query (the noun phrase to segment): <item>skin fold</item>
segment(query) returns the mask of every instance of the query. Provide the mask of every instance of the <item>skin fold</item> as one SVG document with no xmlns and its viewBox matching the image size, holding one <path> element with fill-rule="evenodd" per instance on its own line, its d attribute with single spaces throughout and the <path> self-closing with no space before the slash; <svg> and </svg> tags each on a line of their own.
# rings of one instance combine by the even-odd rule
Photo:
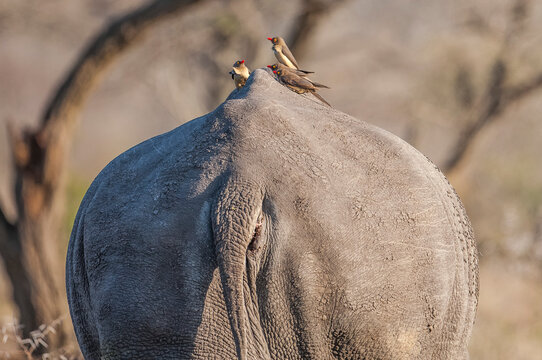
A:
<svg viewBox="0 0 542 360">
<path fill-rule="evenodd" d="M 396 136 L 332 108 L 324 107 L 307 95 L 294 94 L 276 81 L 270 71 L 257 69 L 243 86 L 212 112 L 140 144 L 117 157 L 97 176 L 81 203 L 71 236 L 66 263 L 66 284 L 71 316 L 82 352 L 89 359 L 465 359 L 478 297 L 477 254 L 470 224 L 460 200 L 439 170 L 424 156 Z"/>
</svg>

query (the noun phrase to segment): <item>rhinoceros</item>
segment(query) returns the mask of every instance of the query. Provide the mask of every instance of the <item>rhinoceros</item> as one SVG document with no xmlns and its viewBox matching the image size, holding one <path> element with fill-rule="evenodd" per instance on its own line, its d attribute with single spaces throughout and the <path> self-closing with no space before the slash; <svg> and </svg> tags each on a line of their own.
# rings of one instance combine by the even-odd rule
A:
<svg viewBox="0 0 542 360">
<path fill-rule="evenodd" d="M 87 359 L 468 359 L 467 346 L 475 316 L 478 292 L 477 250 L 470 223 L 458 196 L 437 167 L 410 145 L 390 133 L 290 90 L 279 84 L 267 70 L 255 70 L 243 88 L 235 91 L 216 110 L 133 147 L 116 158 L 97 176 L 82 201 L 72 231 L 66 265 L 67 292 L 72 320 L 80 347 Z"/>
</svg>

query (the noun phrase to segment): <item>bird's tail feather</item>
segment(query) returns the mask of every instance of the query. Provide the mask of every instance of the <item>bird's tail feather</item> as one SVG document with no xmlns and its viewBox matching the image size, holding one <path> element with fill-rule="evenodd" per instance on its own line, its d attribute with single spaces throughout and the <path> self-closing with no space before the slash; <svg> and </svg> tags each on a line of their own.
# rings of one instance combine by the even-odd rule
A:
<svg viewBox="0 0 542 360">
<path fill-rule="evenodd" d="M 320 88 L 324 88 L 329 89 L 331 88 L 327 86 L 313 81 L 311 79 L 311 82 L 315 87 Z"/>
<path fill-rule="evenodd" d="M 322 102 L 330 107 L 332 106 L 322 97 L 317 93 L 315 92 L 311 92 L 314 96 Z"/>
</svg>

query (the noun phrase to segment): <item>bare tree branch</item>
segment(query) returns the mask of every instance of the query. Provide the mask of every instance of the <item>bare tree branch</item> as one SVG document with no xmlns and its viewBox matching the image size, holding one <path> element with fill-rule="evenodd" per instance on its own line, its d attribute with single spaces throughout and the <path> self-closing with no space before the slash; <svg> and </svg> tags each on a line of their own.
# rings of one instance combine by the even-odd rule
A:
<svg viewBox="0 0 542 360">
<path fill-rule="evenodd" d="M 483 101 L 480 106 L 482 110 L 477 116 L 475 120 L 470 123 L 463 131 L 453 148 L 448 159 L 444 162 L 443 169 L 444 173 L 450 173 L 456 167 L 471 145 L 474 139 L 483 127 L 493 120 L 500 111 L 502 107 L 502 97 L 503 91 L 502 87 L 506 76 L 506 66 L 503 60 L 499 58 L 493 64 L 490 77 L 486 91 L 483 97 Z"/>
<path fill-rule="evenodd" d="M 28 144 L 33 152 L 30 157 L 41 161 L 43 165 L 40 170 L 42 179 L 45 183 L 54 180 L 58 171 L 58 166 L 53 166 L 58 162 L 49 160 L 49 156 L 56 158 L 60 149 L 54 145 L 58 139 L 63 138 L 66 132 L 71 130 L 74 120 L 74 115 L 78 113 L 81 107 L 101 78 L 101 76 L 113 62 L 128 48 L 139 40 L 151 26 L 160 21 L 177 14 L 182 10 L 187 10 L 189 6 L 202 1 L 192 0 L 156 0 L 114 21 L 101 31 L 81 55 L 60 86 L 46 108 L 41 121 L 41 127 L 29 141 L 36 144 Z M 47 152 L 43 149 L 48 146 Z"/>
<path fill-rule="evenodd" d="M 530 0 L 515 0 L 510 10 L 508 25 L 503 40 L 502 48 L 500 54 L 494 62 L 491 71 L 491 73 L 485 93 L 482 96 L 479 108 L 482 109 L 478 113 L 474 115 L 474 119 L 461 134 L 452 149 L 448 158 L 444 163 L 443 168 L 444 172 L 449 173 L 454 172 L 473 144 L 477 136 L 481 130 L 498 118 L 501 113 L 513 103 L 519 101 L 542 87 L 542 73 L 537 74 L 527 81 L 522 84 L 511 87 L 503 86 L 507 76 L 507 65 L 504 60 L 506 53 L 511 51 L 512 42 L 518 37 L 525 27 L 530 9 L 531 4 Z"/>
<path fill-rule="evenodd" d="M 504 90 L 503 97 L 503 103 L 507 105 L 513 102 L 518 101 L 529 95 L 533 92 L 541 88 L 542 88 L 542 72 L 524 83 Z"/>
<path fill-rule="evenodd" d="M 520 101 L 533 93 L 537 90 L 542 89 L 542 73 L 539 74 L 522 84 L 507 88 L 502 86 L 506 70 L 505 64 L 502 60 L 498 60 L 494 65 L 493 70 L 493 78 L 492 83 L 486 94 L 486 103 L 476 120 L 471 123 L 464 131 L 455 145 L 443 167 L 443 172 L 450 173 L 455 169 L 473 143 L 478 133 L 490 123 L 498 118 L 498 115 L 511 105 L 516 102 Z"/>
<path fill-rule="evenodd" d="M 64 310 L 62 267 L 63 261 L 59 261 L 57 245 L 62 210 L 60 208 L 65 165 L 74 123 L 83 105 L 109 66 L 129 48 L 138 42 L 151 27 L 169 17 L 181 14 L 203 0 L 154 0 L 134 11 L 111 22 L 93 39 L 70 70 L 50 101 L 43 114 L 38 128 L 19 131 L 11 127 L 11 146 L 15 170 L 15 196 L 18 219 L 16 225 L 8 222 L 3 213 L 0 219 L 0 248 L 14 291 L 14 300 L 20 311 L 21 320 L 27 332 L 33 330 L 37 324 L 58 318 Z"/>
<path fill-rule="evenodd" d="M 288 38 L 289 47 L 296 56 L 297 57 L 302 58 L 307 49 L 307 44 L 310 39 L 310 35 L 325 16 L 329 14 L 331 10 L 345 3 L 348 0 L 303 0 L 302 10 L 294 23 L 290 36 Z"/>
<path fill-rule="evenodd" d="M 0 255 L 3 259 L 7 274 L 9 279 L 12 284 L 17 283 L 21 286 L 12 286 L 12 292 L 13 298 L 19 309 L 20 322 L 33 329 L 37 328 L 39 324 L 37 321 L 34 307 L 32 301 L 31 287 L 27 286 L 30 282 L 27 272 L 24 266 L 21 250 L 21 245 L 18 237 L 17 224 L 10 223 L 0 207 Z"/>
<path fill-rule="evenodd" d="M 503 43 L 504 47 L 505 48 L 512 44 L 513 40 L 518 36 L 519 36 L 524 29 L 526 24 L 530 8 L 530 0 L 515 0 L 509 10 L 507 27 L 505 30 L 505 35 Z"/>
</svg>

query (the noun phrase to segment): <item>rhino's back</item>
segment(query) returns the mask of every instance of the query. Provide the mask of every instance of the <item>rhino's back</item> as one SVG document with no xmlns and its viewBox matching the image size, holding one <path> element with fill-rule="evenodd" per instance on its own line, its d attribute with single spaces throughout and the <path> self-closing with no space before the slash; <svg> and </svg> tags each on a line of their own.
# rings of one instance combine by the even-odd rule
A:
<svg viewBox="0 0 542 360">
<path fill-rule="evenodd" d="M 459 199 L 439 170 L 415 149 L 389 133 L 292 92 L 276 83 L 266 71 L 256 70 L 241 91 L 236 91 L 217 109 L 170 132 L 141 143 L 113 160 L 95 180 L 83 201 L 73 230 L 67 264 L 67 281 L 70 310 L 83 351 L 96 354 L 123 348 L 132 349 L 134 359 L 141 347 L 160 349 L 173 358 L 204 354 L 205 348 L 222 347 L 227 355 L 236 356 L 218 272 L 209 215 L 217 193 L 227 179 L 234 176 L 261 188 L 272 209 L 273 234 L 269 247 L 270 254 L 258 277 L 261 288 L 261 311 L 271 353 L 284 358 L 301 349 L 293 342 L 304 328 L 310 332 L 308 342 L 318 344 L 304 353 L 318 358 L 322 347 L 335 348 L 337 357 L 358 356 L 390 358 L 424 356 L 444 357 L 448 347 L 460 348 L 469 336 L 476 303 L 476 254 L 471 229 Z M 125 330 L 129 328 L 147 335 L 134 337 Z M 214 308 L 205 307 L 205 298 L 211 297 Z M 429 343 L 442 345 L 423 352 Z M 166 339 L 166 344 L 155 344 L 156 339 Z"/>
</svg>

